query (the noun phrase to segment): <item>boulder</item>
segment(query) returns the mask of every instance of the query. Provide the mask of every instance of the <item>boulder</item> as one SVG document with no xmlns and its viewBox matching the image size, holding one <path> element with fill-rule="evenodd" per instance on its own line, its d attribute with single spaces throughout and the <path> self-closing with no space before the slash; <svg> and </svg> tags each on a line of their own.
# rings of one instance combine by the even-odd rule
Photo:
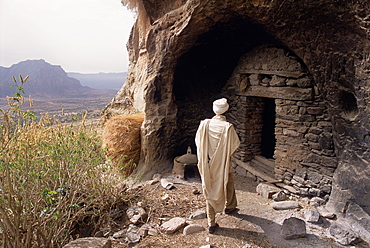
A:
<svg viewBox="0 0 370 248">
<path fill-rule="evenodd" d="M 306 223 L 302 220 L 294 217 L 290 217 L 292 218 L 285 219 L 282 226 L 281 233 L 282 237 L 285 239 L 291 239 L 302 238 L 306 236 Z"/>
</svg>

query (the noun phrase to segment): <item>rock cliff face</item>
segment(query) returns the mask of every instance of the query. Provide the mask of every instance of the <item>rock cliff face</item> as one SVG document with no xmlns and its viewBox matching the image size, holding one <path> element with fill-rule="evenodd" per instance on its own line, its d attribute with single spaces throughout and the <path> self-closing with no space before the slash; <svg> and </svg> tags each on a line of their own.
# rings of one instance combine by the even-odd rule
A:
<svg viewBox="0 0 370 248">
<path fill-rule="evenodd" d="M 130 55 L 130 66 L 126 83 L 105 110 L 106 116 L 138 111 L 145 112 L 145 120 L 142 127 L 142 158 L 137 171 L 145 176 L 170 167 L 175 156 L 185 153 L 187 145 L 195 146 L 193 141 L 196 128 L 201 119 L 211 115 L 211 103 L 220 94 L 226 95 L 236 108 L 237 103 L 254 104 L 264 111 L 265 98 L 273 99 L 276 112 L 275 126 L 276 144 L 273 156 L 276 160 L 275 176 L 282 178 L 301 189 L 307 186 L 302 183 L 317 181 L 317 187 L 307 187 L 307 193 L 312 188 L 320 189 L 320 179 L 325 178 L 326 191 L 331 193 L 326 206 L 351 223 L 365 239 L 370 240 L 370 197 L 370 147 L 369 97 L 370 75 L 370 26 L 369 21 L 370 5 L 368 0 L 351 1 L 337 0 L 298 1 L 272 0 L 227 1 L 195 0 L 159 1 L 143 0 L 138 20 L 132 30 L 130 39 L 127 45 Z M 248 58 L 240 59 L 244 56 L 252 56 L 250 52 L 263 46 L 282 51 L 296 62 L 282 66 L 269 63 L 273 59 L 265 55 L 267 61 L 258 68 Z M 239 155 L 252 157 L 262 152 L 257 148 L 251 152 L 246 148 Z M 240 133 L 248 131 L 242 125 L 235 122 L 241 119 L 237 116 L 232 121 L 241 128 Z M 251 109 L 247 107 L 239 110 L 248 112 L 241 116 L 245 119 Z M 242 63 L 247 63 L 246 70 L 237 72 Z M 297 113 L 289 112 L 294 106 L 298 106 Z M 253 142 L 258 144 L 260 137 L 256 136 Z M 257 125 L 254 133 L 262 132 Z M 280 58 L 280 62 L 293 61 Z M 331 190 L 326 189 L 332 180 Z M 300 152 L 296 158 L 296 146 Z M 302 184 L 293 184 L 301 179 Z M 293 99 L 289 95 L 298 96 Z"/>
</svg>

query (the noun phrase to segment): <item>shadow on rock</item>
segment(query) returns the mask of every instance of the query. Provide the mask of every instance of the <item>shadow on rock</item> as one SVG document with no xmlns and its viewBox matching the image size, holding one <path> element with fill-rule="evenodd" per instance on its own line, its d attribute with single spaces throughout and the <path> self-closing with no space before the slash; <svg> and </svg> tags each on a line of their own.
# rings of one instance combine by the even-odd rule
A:
<svg viewBox="0 0 370 248">
<path fill-rule="evenodd" d="M 266 247 L 266 248 L 275 246 L 271 245 L 265 235 L 257 232 L 244 230 L 244 229 L 237 228 L 219 227 L 214 234 L 219 236 L 223 236 L 232 238 L 238 240 L 242 240 L 247 242 L 251 244 L 252 243 L 261 247 Z"/>
</svg>

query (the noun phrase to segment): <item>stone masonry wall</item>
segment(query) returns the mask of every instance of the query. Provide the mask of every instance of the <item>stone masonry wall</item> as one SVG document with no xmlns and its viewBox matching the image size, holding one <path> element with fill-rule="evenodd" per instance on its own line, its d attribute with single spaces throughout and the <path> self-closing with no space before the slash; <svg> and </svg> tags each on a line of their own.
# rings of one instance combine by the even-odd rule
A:
<svg viewBox="0 0 370 248">
<path fill-rule="evenodd" d="M 236 129 L 239 136 L 241 142 L 240 146 L 234 156 L 236 158 L 244 162 L 250 161 L 256 154 L 260 154 L 260 148 L 262 127 L 263 123 L 262 119 L 263 105 L 263 101 L 259 98 L 250 97 L 239 95 L 232 96 L 232 100 L 229 100 L 230 104 L 230 111 L 227 115 L 227 119 L 234 124 L 235 129 Z"/>
<path fill-rule="evenodd" d="M 241 140 L 241 144 L 234 157 L 243 162 L 248 162 L 261 153 L 261 139 L 263 123 L 262 116 L 265 107 L 263 97 L 275 99 L 276 110 L 275 123 L 275 134 L 276 144 L 274 154 L 275 163 L 274 174 L 276 179 L 282 180 L 285 184 L 294 187 L 299 195 L 323 197 L 326 201 L 331 191 L 331 184 L 334 171 L 337 165 L 334 149 L 331 124 L 325 103 L 315 87 L 313 86 L 312 81 L 302 65 L 299 65 L 292 55 L 287 56 L 283 49 L 268 47 L 259 47 L 244 56 L 235 70 L 224 89 L 230 103 L 230 112 L 227 117 L 229 121 L 233 123 Z M 236 171 L 242 171 L 238 167 Z M 241 174 L 246 175 L 243 171 Z"/>
<path fill-rule="evenodd" d="M 310 196 L 320 196 L 325 198 L 329 197 L 331 189 L 331 184 L 334 171 L 337 166 L 337 162 L 335 156 L 332 135 L 332 129 L 326 107 L 319 96 L 312 101 L 296 101 L 292 100 L 276 99 L 276 124 L 275 133 L 276 137 L 275 164 L 275 178 L 283 180 L 285 184 L 293 186 L 301 195 Z"/>
</svg>

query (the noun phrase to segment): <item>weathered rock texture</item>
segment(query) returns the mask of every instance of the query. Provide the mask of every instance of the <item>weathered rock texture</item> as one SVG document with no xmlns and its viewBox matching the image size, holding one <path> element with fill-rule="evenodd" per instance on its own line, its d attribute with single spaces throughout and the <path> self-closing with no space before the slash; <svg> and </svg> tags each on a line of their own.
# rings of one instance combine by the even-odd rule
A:
<svg viewBox="0 0 370 248">
<path fill-rule="evenodd" d="M 145 113 L 145 120 L 142 126 L 142 154 L 137 173 L 149 178 L 154 172 L 171 168 L 174 157 L 184 154 L 188 145 L 194 149 L 194 135 L 200 120 L 212 116 L 212 101 L 220 94 L 227 96 L 231 103 L 229 120 L 234 123 L 242 140 L 242 145 L 235 158 L 240 162 L 247 163 L 261 155 L 275 160 L 270 170 L 273 176 L 293 186 L 299 193 L 324 197 L 330 195 L 327 207 L 350 221 L 355 228 L 366 230 L 360 233 L 370 241 L 369 227 L 370 219 L 370 164 L 369 90 L 370 46 L 369 1 L 321 0 L 314 1 L 256 0 L 243 1 L 213 0 L 165 0 L 159 1 L 143 0 L 138 20 L 132 30 L 130 39 L 127 46 L 130 54 L 129 74 L 125 84 L 105 110 L 105 116 L 109 116 L 139 111 Z M 264 119 L 264 112 L 267 117 L 276 116 L 271 119 Z M 267 144 L 263 145 L 268 130 Z"/>
</svg>

